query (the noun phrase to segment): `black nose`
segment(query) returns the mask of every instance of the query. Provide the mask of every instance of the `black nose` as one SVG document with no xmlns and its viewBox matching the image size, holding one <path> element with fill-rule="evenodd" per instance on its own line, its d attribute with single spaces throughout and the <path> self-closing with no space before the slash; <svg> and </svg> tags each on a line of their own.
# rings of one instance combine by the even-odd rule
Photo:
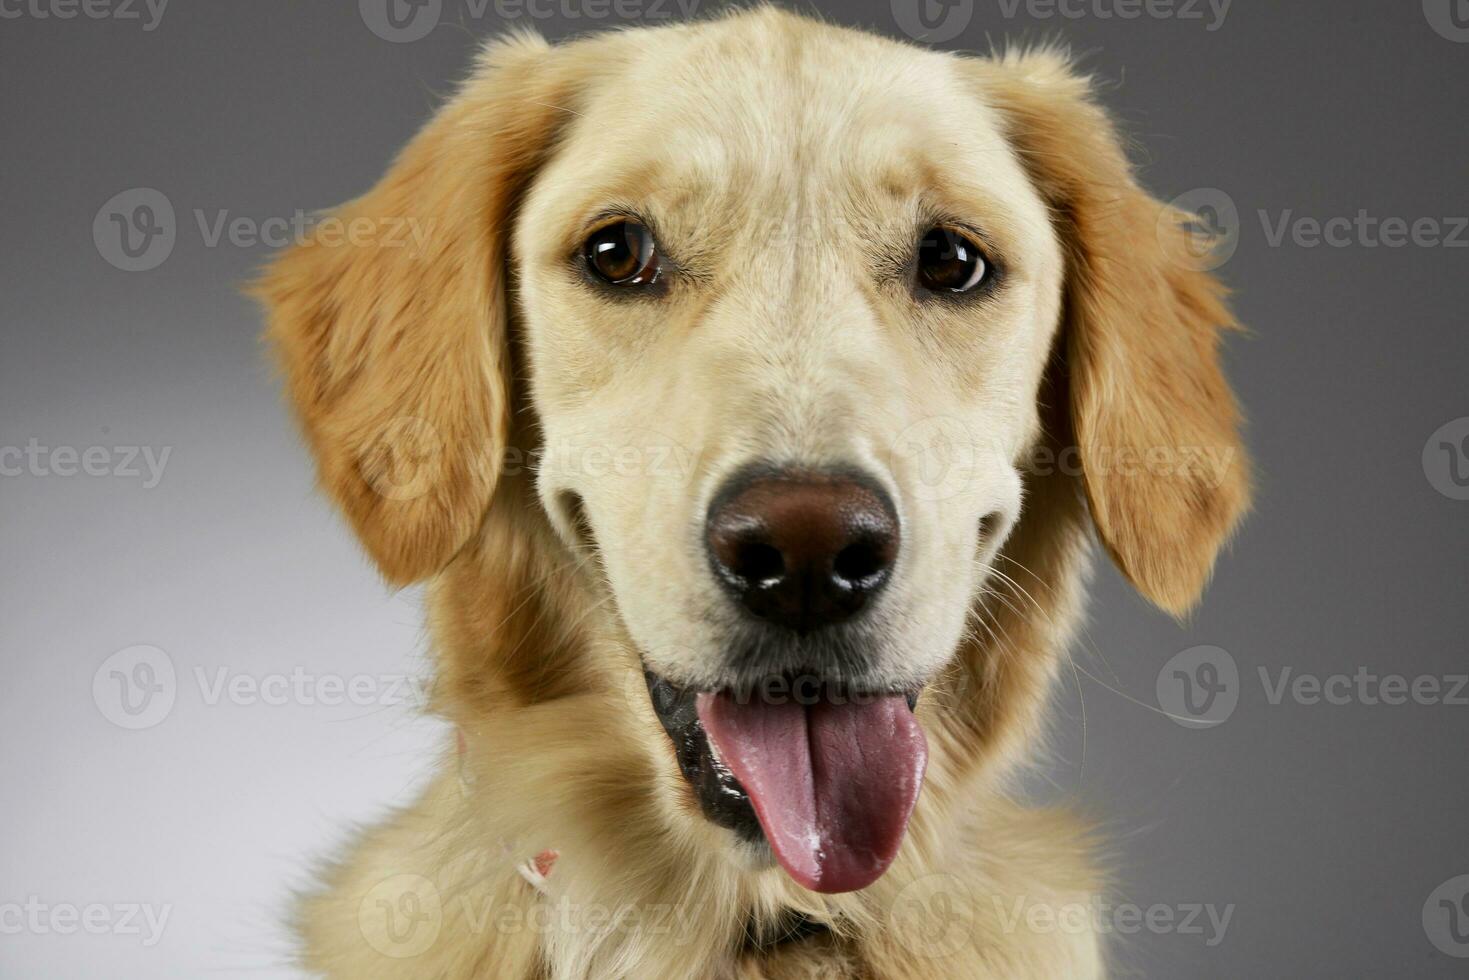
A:
<svg viewBox="0 0 1469 980">
<path fill-rule="evenodd" d="M 736 478 L 715 498 L 706 523 L 706 543 L 717 575 L 751 614 L 802 634 L 847 620 L 860 611 L 888 580 L 900 548 L 899 524 L 890 498 L 876 485 L 849 474 L 784 471 Z"/>
</svg>

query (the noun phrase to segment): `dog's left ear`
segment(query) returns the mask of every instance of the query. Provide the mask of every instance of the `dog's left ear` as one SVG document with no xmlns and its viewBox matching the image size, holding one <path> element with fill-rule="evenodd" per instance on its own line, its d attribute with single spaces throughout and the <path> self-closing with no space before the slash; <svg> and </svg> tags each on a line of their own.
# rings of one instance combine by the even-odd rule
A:
<svg viewBox="0 0 1469 980">
<path fill-rule="evenodd" d="M 1043 51 L 963 64 L 979 78 L 983 98 L 1004 116 L 1011 141 L 1050 207 L 1068 261 L 1059 353 L 1069 394 L 1070 425 L 1080 458 L 1086 495 L 1099 536 L 1123 572 L 1146 598 L 1177 616 L 1195 605 L 1212 571 L 1216 555 L 1247 508 L 1250 494 L 1249 462 L 1239 434 L 1240 412 L 1221 368 L 1218 351 L 1220 330 L 1236 326 L 1219 282 L 1203 268 L 1187 226 L 1191 218 L 1155 200 L 1139 186 L 1111 120 L 1094 99 L 1090 80 L 1075 73 L 1064 56 Z"/>
<path fill-rule="evenodd" d="M 375 188 L 316 224 L 310 239 L 275 260 L 253 290 L 270 312 L 267 335 L 287 376 L 287 389 L 318 464 L 320 483 L 344 512 L 388 581 L 404 585 L 439 570 L 481 525 L 504 455 L 510 411 L 506 251 L 510 213 L 519 192 L 566 118 L 585 50 L 552 49 L 537 37 L 520 37 L 491 45 L 476 73 L 411 142 Z"/>
</svg>

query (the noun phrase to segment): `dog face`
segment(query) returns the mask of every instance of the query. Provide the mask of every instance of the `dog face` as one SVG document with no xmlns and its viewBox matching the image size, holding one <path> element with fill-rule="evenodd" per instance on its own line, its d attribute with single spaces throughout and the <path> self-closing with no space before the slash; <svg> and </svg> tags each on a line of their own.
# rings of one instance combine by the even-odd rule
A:
<svg viewBox="0 0 1469 980">
<path fill-rule="evenodd" d="M 863 37 L 829 52 L 776 32 L 762 45 L 737 31 L 673 44 L 651 39 L 610 79 L 586 92 L 554 155 L 534 179 L 515 225 L 513 251 L 533 407 L 545 440 L 538 493 L 569 542 L 584 532 L 604 563 L 617 609 L 650 670 L 677 684 L 713 691 L 792 670 L 870 691 L 917 691 L 954 655 L 972 599 L 1021 505 L 1020 459 L 1037 434 L 1036 394 L 1058 321 L 1063 271 L 1060 248 L 1043 201 L 1004 135 L 1002 124 L 952 59 Z M 948 472 L 943 439 L 966 447 Z M 866 68 L 880 54 L 890 66 L 878 77 Z M 638 93 L 659 92 L 656 111 Z"/>
<path fill-rule="evenodd" d="M 606 35 L 552 49 L 528 40 L 492 47 L 476 77 L 415 140 L 382 183 L 341 217 L 420 222 L 424 240 L 407 246 L 306 244 L 280 260 L 261 286 L 294 399 L 329 489 L 391 581 L 408 582 L 441 571 L 439 627 L 455 720 L 474 725 L 493 690 L 528 704 L 573 676 L 647 677 L 652 710 L 671 738 L 655 755 L 681 769 L 705 817 L 764 847 L 806 888 L 835 893 L 869 886 L 894 859 L 927 769 L 958 775 L 955 745 L 977 754 L 973 733 L 1017 729 L 1041 693 L 1052 652 L 1028 649 L 1027 681 L 974 634 L 997 563 L 1009 558 L 1054 597 L 1066 593 L 1081 543 L 1072 513 L 1083 494 L 1101 541 L 1144 594 L 1174 613 L 1191 606 L 1245 503 L 1247 479 L 1233 400 L 1216 364 L 1216 329 L 1231 322 L 1215 283 L 1191 261 L 1183 222 L 1139 190 L 1108 121 L 1061 59 L 1047 54 L 983 62 L 914 48 L 764 10 L 702 25 Z M 969 706 L 913 705 L 953 662 L 974 674 Z M 1082 473 L 1033 471 L 1036 448 L 1078 460 Z M 536 460 L 529 479 L 505 471 L 506 447 Z M 511 633 L 524 603 L 536 596 L 536 620 Z"/>
</svg>

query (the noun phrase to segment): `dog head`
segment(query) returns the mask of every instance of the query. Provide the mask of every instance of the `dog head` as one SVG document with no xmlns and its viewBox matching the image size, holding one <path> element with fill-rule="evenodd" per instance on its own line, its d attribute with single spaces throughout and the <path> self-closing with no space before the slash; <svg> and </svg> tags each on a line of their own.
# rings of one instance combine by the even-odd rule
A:
<svg viewBox="0 0 1469 980">
<path fill-rule="evenodd" d="M 274 342 L 325 485 L 391 582 L 433 578 L 444 710 L 471 734 L 511 714 L 576 704 L 556 725 L 613 741 L 658 722 L 670 738 L 638 744 L 665 821 L 708 821 L 734 833 L 706 841 L 773 856 L 806 889 L 836 893 L 868 887 L 895 857 L 926 770 L 942 792 L 1025 727 L 1043 693 L 1079 566 L 1085 515 L 1123 572 L 1156 605 L 1180 615 L 1195 602 L 1248 496 L 1237 409 L 1216 360 L 1218 329 L 1232 323 L 1215 282 L 1190 259 L 1186 221 L 1140 190 L 1109 120 L 1061 56 L 1044 52 L 983 61 L 924 50 L 766 10 L 708 23 L 597 36 L 553 48 L 527 37 L 490 46 L 476 74 L 415 139 L 376 188 L 338 213 L 346 228 L 376 229 L 366 242 L 313 241 L 280 258 L 262 282 Z M 588 706 L 590 692 L 638 692 L 609 711 Z M 986 639 L 987 614 L 1014 647 Z M 415 231 L 388 242 L 394 222 Z"/>
</svg>

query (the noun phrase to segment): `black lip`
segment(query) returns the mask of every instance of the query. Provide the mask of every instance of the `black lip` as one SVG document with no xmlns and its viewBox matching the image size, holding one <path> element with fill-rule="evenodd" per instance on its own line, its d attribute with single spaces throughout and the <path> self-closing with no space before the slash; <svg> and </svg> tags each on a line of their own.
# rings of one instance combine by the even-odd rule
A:
<svg viewBox="0 0 1469 980">
<path fill-rule="evenodd" d="M 733 773 L 714 756 L 696 709 L 697 689 L 679 686 L 646 669 L 644 675 L 654 712 L 672 742 L 680 771 L 693 789 L 705 817 L 716 825 L 730 830 L 747 843 L 765 843 L 764 834 L 747 793 Z M 910 710 L 915 708 L 919 693 L 915 691 L 906 694 Z"/>
<path fill-rule="evenodd" d="M 746 791 L 729 769 L 714 756 L 696 710 L 697 690 L 676 685 L 645 669 L 644 674 L 655 714 L 672 742 L 680 770 L 695 792 L 705 817 L 713 823 L 732 831 L 742 840 L 752 843 L 763 842 L 765 838 Z"/>
</svg>

